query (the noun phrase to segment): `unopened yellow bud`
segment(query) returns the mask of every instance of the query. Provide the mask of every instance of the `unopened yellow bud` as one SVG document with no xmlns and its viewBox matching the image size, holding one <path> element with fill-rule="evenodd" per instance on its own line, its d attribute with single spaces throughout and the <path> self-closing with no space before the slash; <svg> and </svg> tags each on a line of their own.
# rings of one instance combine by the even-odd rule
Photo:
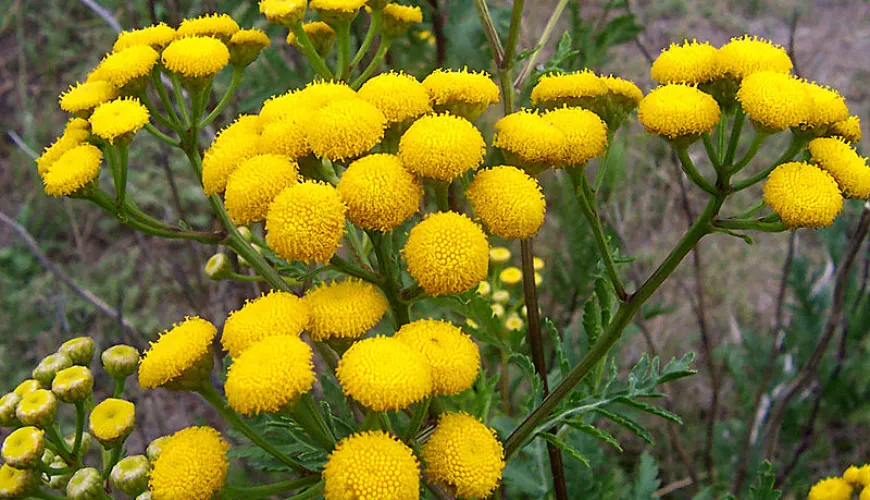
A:
<svg viewBox="0 0 870 500">
<path fill-rule="evenodd" d="M 132 402 L 113 398 L 108 398 L 97 405 L 90 414 L 90 432 L 106 449 L 114 448 L 121 445 L 133 430 L 135 423 L 135 407 Z"/>
<path fill-rule="evenodd" d="M 51 391 L 43 389 L 39 389 L 25 397 L 18 405 L 16 409 L 16 415 L 19 420 L 26 425 L 45 428 L 51 425 L 54 421 L 57 409 L 57 400 L 55 396 Z"/>
<path fill-rule="evenodd" d="M 388 38 L 395 38 L 404 35 L 409 30 L 411 26 L 422 22 L 422 11 L 420 7 L 413 7 L 390 3 L 383 8 L 383 35 Z"/>
<path fill-rule="evenodd" d="M 501 247 L 492 247 L 489 252 L 489 257 L 491 261 L 495 264 L 505 264 L 510 260 L 511 256 L 511 252 L 507 248 Z"/>
<path fill-rule="evenodd" d="M 251 242 L 253 237 L 253 235 L 249 228 L 245 226 L 240 226 L 236 228 L 239 233 L 246 241 Z"/>
<path fill-rule="evenodd" d="M 0 469 L 0 498 L 11 499 L 25 498 L 27 493 L 33 489 L 38 484 L 39 474 L 35 471 L 31 469 L 17 469 L 8 464 L 4 464 Z"/>
<path fill-rule="evenodd" d="M 329 53 L 333 47 L 336 36 L 335 30 L 326 23 L 319 20 L 315 22 L 304 23 L 301 27 L 307 37 L 318 54 L 323 56 Z M 299 44 L 295 33 L 291 32 L 287 36 L 286 40 L 289 45 L 299 48 Z"/>
<path fill-rule="evenodd" d="M 489 294 L 491 290 L 491 286 L 489 282 L 487 281 L 481 281 L 477 288 L 477 293 L 483 296 L 485 296 Z"/>
<path fill-rule="evenodd" d="M 105 498 L 105 493 L 102 485 L 103 481 L 100 473 L 97 469 L 90 467 L 80 469 L 73 474 L 68 483 L 66 489 L 66 493 L 69 498 L 73 500 L 95 500 Z"/>
<path fill-rule="evenodd" d="M 87 432 L 83 432 L 82 434 L 80 447 L 82 456 L 90 451 L 92 444 L 93 439 L 91 435 Z M 71 449 L 73 448 L 75 439 L 75 434 L 71 434 L 64 437 L 64 441 L 67 446 Z"/>
<path fill-rule="evenodd" d="M 538 257 L 534 257 L 533 260 L 533 264 L 534 270 L 539 271 L 543 269 L 545 265 L 544 260 Z"/>
<path fill-rule="evenodd" d="M 14 389 L 14 393 L 23 398 L 35 391 L 42 388 L 40 382 L 34 379 L 29 379 L 24 381 L 20 384 Z"/>
<path fill-rule="evenodd" d="M 210 257 L 205 266 L 204 270 L 207 277 L 213 280 L 220 280 L 226 278 L 231 273 L 232 269 L 230 261 L 227 255 L 222 253 L 218 253 Z"/>
<path fill-rule="evenodd" d="M 33 370 L 32 375 L 34 379 L 38 380 L 43 387 L 50 387 L 57 372 L 73 365 L 72 360 L 64 354 L 58 353 L 44 357 Z"/>
<path fill-rule="evenodd" d="M 244 267 L 251 267 L 249 263 L 247 261 L 243 256 L 239 254 L 237 257 L 239 265 L 239 266 Z M 252 247 L 255 251 L 261 255 L 263 254 L 263 251 L 261 247 L 257 245 L 252 245 Z"/>
<path fill-rule="evenodd" d="M 127 457 L 119 461 L 113 468 L 110 476 L 112 485 L 117 489 L 130 496 L 137 496 L 146 490 L 148 485 L 150 466 L 148 458 L 143 455 L 136 455 Z"/>
<path fill-rule="evenodd" d="M 36 467 L 40 462 L 43 453 L 45 449 L 44 431 L 35 427 L 29 426 L 18 429 L 10 434 L 3 442 L 2 447 L 0 447 L 0 455 L 7 464 L 19 469 L 27 469 Z"/>
<path fill-rule="evenodd" d="M 259 5 L 259 12 L 265 16 L 269 21 L 287 27 L 292 27 L 301 22 L 305 15 L 308 3 L 307 0 L 260 0 Z"/>
<path fill-rule="evenodd" d="M 124 379 L 136 373 L 139 363 L 139 352 L 133 347 L 121 344 L 113 346 L 107 349 L 102 353 L 101 358 L 102 363 L 105 370 L 113 379 Z"/>
<path fill-rule="evenodd" d="M 491 306 L 492 314 L 496 317 L 501 317 L 504 315 L 505 311 L 504 307 L 501 303 L 496 303 Z"/>
<path fill-rule="evenodd" d="M 60 491 L 65 491 L 66 488 L 72 476 L 71 472 L 66 474 L 58 474 L 50 476 L 48 482 L 49 488 Z M 64 458 L 57 456 L 48 461 L 44 460 L 42 462 L 50 464 L 50 467 L 54 469 L 63 469 L 69 466 L 63 459 Z"/>
<path fill-rule="evenodd" d="M 523 328 L 524 324 L 523 320 L 515 313 L 508 316 L 505 322 L 505 327 L 509 330 L 514 331 L 519 330 Z"/>
<path fill-rule="evenodd" d="M 146 450 L 146 454 L 148 459 L 152 462 L 156 461 L 160 454 L 163 448 L 169 440 L 170 436 L 162 436 L 150 442 Z"/>
<path fill-rule="evenodd" d="M 242 68 L 248 66 L 257 58 L 261 51 L 268 47 L 271 43 L 269 38 L 263 31 L 256 29 L 244 29 L 234 33 L 228 44 L 230 55 L 230 63 L 237 67 Z"/>
<path fill-rule="evenodd" d="M 64 354 L 71 360 L 74 365 L 89 366 L 93 358 L 95 350 L 95 345 L 93 339 L 86 337 L 78 337 L 67 341 L 62 344 L 58 351 L 59 353 Z"/>
<path fill-rule="evenodd" d="M 62 401 L 66 403 L 77 403 L 85 400 L 92 393 L 94 381 L 92 373 L 86 366 L 73 366 L 58 372 L 52 384 L 52 392 Z"/>
<path fill-rule="evenodd" d="M 508 285 L 516 285 L 522 281 L 522 271 L 518 268 L 513 266 L 503 269 L 499 274 L 499 280 Z"/>
<path fill-rule="evenodd" d="M 329 0 L 311 0 L 310 5 L 312 9 L 316 10 L 321 19 L 331 25 L 339 25 L 344 23 L 348 23 L 354 20 L 362 7 L 366 4 L 366 0 L 347 0 L 340 2 L 336 2 Z"/>
<path fill-rule="evenodd" d="M 507 303 L 510 299 L 510 293 L 505 290 L 500 290 L 493 293 L 492 298 L 494 302 L 501 304 Z"/>
<path fill-rule="evenodd" d="M 19 395 L 11 391 L 0 398 L 0 427 L 10 427 L 14 425 L 16 421 L 15 411 L 18 404 L 22 399 Z"/>
</svg>

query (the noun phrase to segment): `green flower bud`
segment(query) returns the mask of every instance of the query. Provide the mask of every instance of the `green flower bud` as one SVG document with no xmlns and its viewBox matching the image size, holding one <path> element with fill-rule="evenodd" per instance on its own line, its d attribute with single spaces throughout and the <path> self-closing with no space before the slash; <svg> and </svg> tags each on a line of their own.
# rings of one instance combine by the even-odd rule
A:
<svg viewBox="0 0 870 500">
<path fill-rule="evenodd" d="M 53 451 L 47 448 L 43 451 L 43 453 L 41 459 L 42 462 L 48 464 L 52 462 L 57 456 Z"/>
<path fill-rule="evenodd" d="M 149 482 L 150 463 L 147 457 L 143 455 L 135 455 L 120 460 L 113 468 L 110 475 L 112 486 L 130 496 L 136 496 L 143 492 L 147 489 Z"/>
<path fill-rule="evenodd" d="M 135 406 L 130 401 L 112 398 L 108 398 L 100 403 L 90 412 L 90 432 L 104 448 L 110 449 L 121 445 L 133 430 L 135 423 Z"/>
<path fill-rule="evenodd" d="M 162 449 L 169 440 L 170 436 L 163 436 L 154 440 L 147 446 L 146 453 L 148 459 L 152 462 L 156 461 L 160 454 Z"/>
<path fill-rule="evenodd" d="M 60 491 L 65 491 L 66 488 L 72 476 L 71 472 L 66 474 L 53 475 L 48 478 L 48 484 L 49 488 Z M 50 463 L 50 467 L 54 469 L 62 469 L 68 466 L 64 460 L 60 457 L 56 457 L 51 461 L 45 463 Z"/>
<path fill-rule="evenodd" d="M 39 478 L 38 473 L 31 469 L 17 469 L 5 463 L 0 469 L 0 499 L 11 499 L 24 498 L 28 492 L 37 485 Z"/>
<path fill-rule="evenodd" d="M 16 421 L 15 411 L 18 404 L 23 398 L 16 393 L 12 392 L 0 397 L 0 427 L 12 427 Z"/>
<path fill-rule="evenodd" d="M 16 409 L 16 417 L 24 424 L 41 428 L 45 428 L 51 425 L 54 421 L 57 410 L 57 400 L 55 396 L 51 391 L 43 389 L 39 389 L 22 399 Z"/>
<path fill-rule="evenodd" d="M 222 253 L 218 253 L 210 257 L 205 266 L 204 270 L 207 277 L 213 280 L 221 280 L 228 276 L 232 270 L 230 261 L 227 255 Z"/>
<path fill-rule="evenodd" d="M 19 428 L 13 432 L 5 439 L 0 447 L 0 455 L 7 464 L 19 469 L 27 469 L 36 467 L 40 462 L 45 448 L 44 431 L 32 426 Z"/>
<path fill-rule="evenodd" d="M 82 336 L 69 340 L 63 343 L 57 352 L 64 354 L 69 357 L 74 365 L 89 366 L 93 358 L 95 350 L 95 346 L 94 342 L 91 338 Z"/>
<path fill-rule="evenodd" d="M 137 496 L 135 500 L 152 500 L 152 495 L 151 491 L 148 491 L 144 492 L 138 496 Z"/>
<path fill-rule="evenodd" d="M 80 444 L 81 449 L 80 454 L 83 455 L 89 452 L 92 446 L 93 437 L 87 432 L 82 432 L 81 445 Z M 71 450 L 74 446 L 75 434 L 71 434 L 64 437 L 64 442 Z"/>
<path fill-rule="evenodd" d="M 107 349 L 102 353 L 101 358 L 105 370 L 113 379 L 124 379 L 137 372 L 139 361 L 139 353 L 135 348 L 125 345 L 116 345 Z"/>
<path fill-rule="evenodd" d="M 239 233 L 247 242 L 251 242 L 253 237 L 252 233 L 248 227 L 244 226 L 240 226 L 236 228 Z"/>
<path fill-rule="evenodd" d="M 92 393 L 94 382 L 91 371 L 85 366 L 76 365 L 69 368 L 59 371 L 56 375 L 52 384 L 52 392 L 62 401 L 66 403 L 77 403 L 83 401 Z"/>
<path fill-rule="evenodd" d="M 73 500 L 95 500 L 104 498 L 103 482 L 99 471 L 91 467 L 80 469 L 74 473 L 66 487 L 66 493 L 69 498 Z"/>
<path fill-rule="evenodd" d="M 37 380 L 31 379 L 27 379 L 20 384 L 12 391 L 20 397 L 23 398 L 35 391 L 42 388 L 42 385 Z"/>
<path fill-rule="evenodd" d="M 34 369 L 32 373 L 33 378 L 39 381 L 42 387 L 50 387 L 53 380 L 57 372 L 73 365 L 72 361 L 66 354 L 57 353 L 44 357 Z"/>
<path fill-rule="evenodd" d="M 249 65 L 257 58 L 261 51 L 270 46 L 270 39 L 263 31 L 256 29 L 244 29 L 235 33 L 229 41 L 228 46 L 230 53 L 230 63 L 237 68 L 243 68 Z"/>
</svg>

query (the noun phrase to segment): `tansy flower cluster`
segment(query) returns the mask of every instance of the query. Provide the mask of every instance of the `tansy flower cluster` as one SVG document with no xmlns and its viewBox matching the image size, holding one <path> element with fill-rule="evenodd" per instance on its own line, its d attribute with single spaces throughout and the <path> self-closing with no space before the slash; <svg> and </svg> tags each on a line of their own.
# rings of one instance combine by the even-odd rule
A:
<svg viewBox="0 0 870 500">
<path fill-rule="evenodd" d="M 808 500 L 852 500 L 853 494 L 857 494 L 860 500 L 865 500 L 870 497 L 870 465 L 866 464 L 861 466 L 851 465 L 840 477 L 834 476 L 825 478 L 818 481 L 809 491 L 808 496 Z"/>
</svg>

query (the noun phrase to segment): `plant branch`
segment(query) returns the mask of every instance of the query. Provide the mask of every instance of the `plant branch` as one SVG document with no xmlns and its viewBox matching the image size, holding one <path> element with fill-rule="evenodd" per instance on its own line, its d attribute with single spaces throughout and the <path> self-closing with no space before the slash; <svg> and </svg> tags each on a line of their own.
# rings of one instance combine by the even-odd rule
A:
<svg viewBox="0 0 870 500">
<path fill-rule="evenodd" d="M 525 79 L 534 68 L 542 50 L 548 42 L 553 33 L 561 15 L 568 4 L 568 0 L 560 0 L 549 17 L 541 36 L 541 37 L 532 50 L 532 52 L 523 68 L 517 76 L 513 84 L 515 88 L 520 88 Z"/>
<path fill-rule="evenodd" d="M 203 128 L 212 122 L 225 108 L 235 94 L 241 82 L 243 75 L 243 68 L 233 66 L 232 78 L 229 86 L 219 102 L 215 107 L 204 119 L 199 122 L 199 128 Z"/>
</svg>

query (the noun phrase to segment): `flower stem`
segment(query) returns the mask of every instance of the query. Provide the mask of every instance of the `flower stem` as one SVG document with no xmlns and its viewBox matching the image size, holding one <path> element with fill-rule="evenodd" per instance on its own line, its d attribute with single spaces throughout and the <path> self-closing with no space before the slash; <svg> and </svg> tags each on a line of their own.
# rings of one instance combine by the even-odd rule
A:
<svg viewBox="0 0 870 500">
<path fill-rule="evenodd" d="M 714 228 L 737 230 L 753 230 L 765 232 L 782 232 L 788 229 L 786 225 L 781 220 L 777 221 L 747 220 L 741 219 L 717 219 L 713 221 Z"/>
<path fill-rule="evenodd" d="M 336 26 L 338 50 L 337 57 L 337 65 L 334 73 L 343 81 L 347 81 L 350 71 L 350 46 L 351 42 L 350 35 L 350 29 L 351 25 L 350 21 L 345 21 Z"/>
<path fill-rule="evenodd" d="M 117 166 L 118 170 L 118 182 L 115 187 L 117 195 L 116 206 L 119 212 L 123 213 L 123 208 L 126 204 L 126 189 L 128 168 L 129 142 L 128 140 L 118 142 L 117 149 L 119 157 L 119 162 Z"/>
<path fill-rule="evenodd" d="M 112 468 L 115 466 L 120 459 L 123 451 L 123 444 L 118 444 L 116 447 L 112 448 L 109 457 L 108 461 L 105 462 L 102 473 L 102 477 L 104 481 L 108 478 L 111 473 Z"/>
<path fill-rule="evenodd" d="M 753 140 L 744 156 L 731 168 L 731 174 L 737 173 L 741 170 L 755 157 L 761 146 L 769 136 L 769 134 L 756 129 Z"/>
<path fill-rule="evenodd" d="M 297 404 L 293 412 L 294 419 L 304 430 L 308 432 L 321 447 L 328 452 L 332 450 L 335 446 L 336 442 L 334 434 L 325 421 L 320 410 L 309 393 L 305 393 Z"/>
<path fill-rule="evenodd" d="M 434 181 L 433 186 L 436 197 L 436 205 L 439 211 L 446 212 L 450 212 L 449 199 L 449 193 L 450 183 L 442 181 Z"/>
<path fill-rule="evenodd" d="M 385 56 L 392 42 L 391 38 L 382 35 L 378 49 L 370 63 L 360 76 L 351 84 L 351 87 L 356 90 L 371 76 L 378 67 Z"/>
<path fill-rule="evenodd" d="M 410 312 L 408 304 L 401 301 L 400 287 L 393 272 L 392 263 L 386 250 L 387 240 L 382 233 L 372 231 L 368 233 L 373 245 L 378 263 L 379 271 L 383 277 L 382 288 L 392 309 L 396 329 L 410 322 Z"/>
<path fill-rule="evenodd" d="M 230 494 L 231 498 L 263 498 L 285 493 L 318 483 L 322 477 L 318 474 L 316 475 L 311 475 L 296 479 L 269 484 L 251 487 L 238 487 L 227 485 L 223 488 L 224 493 Z"/>
<path fill-rule="evenodd" d="M 807 143 L 806 139 L 793 135 L 791 144 L 785 152 L 775 161 L 763 170 L 741 181 L 735 182 L 731 187 L 731 192 L 737 192 L 747 188 L 759 182 L 764 179 L 778 166 L 783 163 L 791 160 Z M 759 140 L 758 146 L 753 148 L 756 152 L 766 136 L 759 139 L 757 134 L 754 143 Z M 751 156 L 755 156 L 754 155 L 752 146 L 746 156 L 751 160 Z M 743 168 L 744 164 L 743 159 L 738 166 L 739 168 Z M 740 169 L 735 168 L 735 172 Z"/>
<path fill-rule="evenodd" d="M 319 76 L 325 79 L 330 80 L 334 79 L 334 76 L 327 66 L 322 57 L 318 54 L 311 41 L 299 23 L 290 28 L 297 38 L 297 43 L 304 56 L 307 58 Z"/>
<path fill-rule="evenodd" d="M 675 150 L 681 163 L 682 169 L 693 183 L 708 193 L 714 195 L 715 195 L 719 192 L 713 185 L 709 183 L 697 169 L 689 156 L 687 147 L 683 146 L 681 147 L 675 147 Z"/>
<path fill-rule="evenodd" d="M 75 404 L 76 422 L 75 435 L 71 454 L 77 461 L 80 460 L 80 456 L 83 432 L 84 432 L 85 412 L 85 406 L 84 401 L 77 401 Z"/>
<path fill-rule="evenodd" d="M 729 145 L 721 164 L 729 168 L 734 159 L 742 131 L 742 128 L 745 122 L 745 113 L 739 109 L 736 112 L 735 118 L 730 137 Z"/>
<path fill-rule="evenodd" d="M 371 15 L 371 21 L 366 35 L 355 56 L 350 63 L 348 71 L 351 72 L 358 66 L 369 49 L 373 41 L 375 36 L 380 30 L 383 18 L 382 9 L 373 9 Z"/>
<path fill-rule="evenodd" d="M 189 128 L 192 122 L 191 121 L 186 101 L 183 94 L 183 88 L 179 76 L 175 73 L 171 73 L 170 78 L 173 85 L 173 89 L 176 105 L 180 111 L 181 119 L 184 129 Z"/>
<path fill-rule="evenodd" d="M 177 139 L 165 134 L 149 123 L 146 123 L 144 128 L 156 138 L 169 145 L 173 147 L 177 147 L 180 145 L 180 141 Z"/>
<path fill-rule="evenodd" d="M 593 181 L 593 192 L 597 193 L 601 187 L 605 179 L 607 169 L 609 165 L 609 160 L 613 144 L 612 143 L 615 133 L 615 131 L 608 130 L 607 137 L 607 146 L 603 157 L 599 162 Z"/>
<path fill-rule="evenodd" d="M 125 390 L 126 382 L 126 377 L 118 377 L 114 379 L 113 393 L 112 398 L 120 398 L 123 394 Z"/>
<path fill-rule="evenodd" d="M 330 260 L 330 265 L 336 269 L 344 273 L 379 286 L 383 286 L 384 280 L 372 272 L 358 268 L 337 255 Z"/>
<path fill-rule="evenodd" d="M 44 430 L 49 441 L 53 443 L 56 448 L 56 453 L 59 455 L 69 464 L 79 465 L 80 462 L 73 456 L 59 432 L 56 425 L 47 426 Z"/>
<path fill-rule="evenodd" d="M 176 111 L 172 105 L 171 101 L 161 78 L 161 70 L 156 70 L 151 73 L 152 82 L 164 108 L 169 114 L 171 120 L 174 124 L 173 128 L 177 130 L 178 127 L 179 117 Z"/>
<path fill-rule="evenodd" d="M 429 412 L 429 408 L 432 400 L 435 396 L 430 395 L 416 405 L 407 429 L 403 437 L 405 441 L 411 441 L 416 435 Z"/>
<path fill-rule="evenodd" d="M 243 68 L 234 66 L 232 72 L 232 78 L 229 86 L 219 102 L 215 107 L 204 119 L 199 122 L 199 127 L 202 128 L 209 124 L 222 112 L 236 92 L 241 82 L 243 75 Z"/>
</svg>

